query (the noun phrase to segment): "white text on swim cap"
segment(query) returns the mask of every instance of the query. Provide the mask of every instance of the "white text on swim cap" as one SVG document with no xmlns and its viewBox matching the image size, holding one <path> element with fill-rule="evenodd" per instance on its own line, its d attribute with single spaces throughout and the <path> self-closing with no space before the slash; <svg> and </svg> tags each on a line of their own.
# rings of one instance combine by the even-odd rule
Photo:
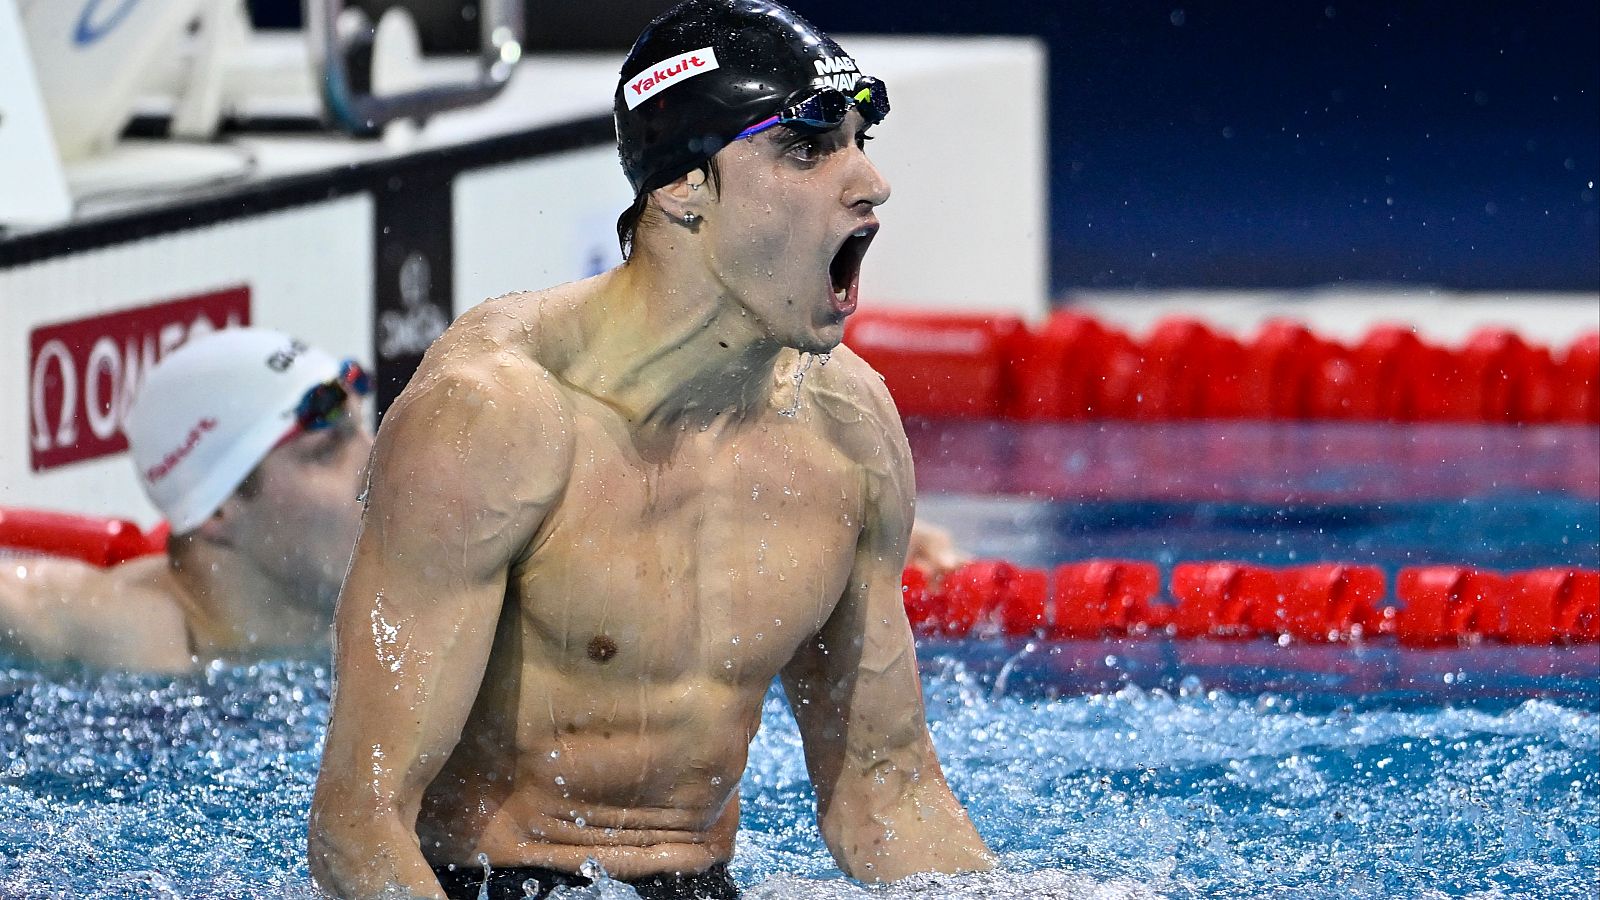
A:
<svg viewBox="0 0 1600 900">
<path fill-rule="evenodd" d="M 633 109 L 653 94 L 684 80 L 719 68 L 714 49 L 708 47 L 688 52 L 659 63 L 640 72 L 624 88 L 625 101 L 629 109 Z"/>
<path fill-rule="evenodd" d="M 853 58 L 846 56 L 826 57 L 814 61 L 814 65 L 819 76 L 826 76 L 844 72 L 858 72 L 858 67 Z"/>
<path fill-rule="evenodd" d="M 856 62 L 850 56 L 837 56 L 818 59 L 813 61 L 817 76 L 810 82 L 814 88 L 829 88 L 848 93 L 853 91 L 860 76 Z"/>
<path fill-rule="evenodd" d="M 273 352 L 266 360 L 268 367 L 277 372 L 285 372 L 292 366 L 295 359 L 303 352 L 308 349 L 308 345 L 297 339 L 291 339 L 289 345 L 284 349 Z"/>
</svg>

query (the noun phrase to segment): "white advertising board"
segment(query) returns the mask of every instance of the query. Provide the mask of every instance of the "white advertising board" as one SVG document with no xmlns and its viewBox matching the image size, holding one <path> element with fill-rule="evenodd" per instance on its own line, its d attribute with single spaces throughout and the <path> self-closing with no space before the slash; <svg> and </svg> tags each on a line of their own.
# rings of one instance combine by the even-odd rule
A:
<svg viewBox="0 0 1600 900">
<path fill-rule="evenodd" d="M 144 317 L 155 331 L 145 334 L 134 317 L 116 313 L 163 309 L 198 296 L 247 290 L 250 323 L 289 331 L 336 354 L 365 358 L 372 344 L 371 200 L 364 194 L 333 201 L 0 270 L 0 440 L 0 505 L 122 516 L 149 526 L 158 516 L 141 495 L 124 453 L 95 454 L 64 463 L 56 462 L 63 437 L 75 443 L 112 438 L 139 377 L 148 364 L 196 330 L 228 324 L 226 315 L 215 313 L 163 320 Z M 32 337 L 70 331 L 83 319 L 107 329 L 106 335 L 83 334 L 75 349 L 46 340 L 35 346 Z"/>
<path fill-rule="evenodd" d="M 454 184 L 455 232 L 455 295 L 458 312 L 489 298 L 513 291 L 539 289 L 596 274 L 621 262 L 615 231 L 615 218 L 633 199 L 612 147 L 598 147 L 465 173 Z"/>
</svg>

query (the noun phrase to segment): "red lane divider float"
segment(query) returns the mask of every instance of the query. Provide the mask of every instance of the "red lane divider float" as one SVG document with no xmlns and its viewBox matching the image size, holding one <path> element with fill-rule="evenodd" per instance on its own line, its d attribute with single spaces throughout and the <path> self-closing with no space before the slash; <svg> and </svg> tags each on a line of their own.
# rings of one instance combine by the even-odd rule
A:
<svg viewBox="0 0 1600 900">
<path fill-rule="evenodd" d="M 1525 645 L 1600 643 L 1600 571 L 1572 568 L 1547 568 L 1501 574 L 1468 567 L 1430 566 L 1401 569 L 1394 585 L 1399 606 L 1381 604 L 1386 594 L 1384 574 L 1374 566 L 1328 563 L 1277 568 L 1230 562 L 1185 562 L 1173 567 L 1169 588 L 1172 603 L 1156 602 L 1161 588 L 1157 566 L 1138 560 L 1092 560 L 1063 564 L 1048 572 L 995 559 L 967 563 L 933 586 L 919 569 L 906 569 L 903 576 L 904 604 L 913 629 L 921 634 L 954 637 L 990 634 L 1071 639 L 1169 634 L 1181 639 L 1232 640 L 1266 638 L 1304 642 L 1344 642 L 1391 634 L 1405 647 L 1447 647 L 1486 640 Z M 0 548 L 24 554 L 39 553 L 105 566 L 164 551 L 168 531 L 163 524 L 145 532 L 129 520 L 0 507 Z"/>
<path fill-rule="evenodd" d="M 1375 566 L 1335 563 L 1274 567 L 1228 562 L 1185 562 L 1172 568 L 1167 603 L 1156 602 L 1160 589 L 1157 566 L 1142 561 L 1094 560 L 1064 564 L 1049 573 L 993 559 L 963 565 L 933 587 L 920 570 L 908 569 L 903 580 L 908 617 L 918 634 L 952 637 L 999 635 L 1078 639 L 1166 634 L 1180 639 L 1233 640 L 1260 639 L 1307 643 L 1351 642 L 1391 635 L 1406 647 L 1451 647 L 1487 641 L 1526 645 L 1600 643 L 1600 570 L 1553 568 L 1501 574 L 1468 567 L 1430 566 L 1401 569 L 1394 585 L 1398 605 L 1385 604 L 1385 575 Z"/>
<path fill-rule="evenodd" d="M 1269 321 L 1253 338 L 1239 339 L 1185 316 L 1164 319 L 1142 341 L 1085 315 L 1063 309 L 1032 329 L 1016 317 L 863 311 L 848 320 L 845 341 L 881 373 L 903 416 L 1034 420 L 1111 419 L 1147 420 L 1242 419 L 1522 423 L 1600 423 L 1600 333 L 1588 333 L 1562 349 L 1533 346 L 1506 329 L 1482 328 L 1458 349 L 1430 345 L 1405 326 L 1379 325 L 1351 346 L 1319 336 L 1297 321 Z"/>
<path fill-rule="evenodd" d="M 72 559 L 103 567 L 114 565 L 136 557 L 164 551 L 168 530 L 164 523 L 147 533 L 128 520 L 37 510 L 0 507 L 0 547 L 22 553 L 35 553 Z"/>
<path fill-rule="evenodd" d="M 1093 560 L 1057 566 L 1054 573 L 1054 618 L 1045 624 L 1049 636 L 1060 639 L 1136 635 L 1155 627 L 1164 627 L 1171 620 L 1170 607 L 1153 606 L 1151 602 L 1159 592 L 1159 574 L 1155 565 L 1147 562 L 1116 560 Z M 1032 629 L 1012 630 L 1001 625 L 1007 634 L 1027 634 Z"/>
</svg>

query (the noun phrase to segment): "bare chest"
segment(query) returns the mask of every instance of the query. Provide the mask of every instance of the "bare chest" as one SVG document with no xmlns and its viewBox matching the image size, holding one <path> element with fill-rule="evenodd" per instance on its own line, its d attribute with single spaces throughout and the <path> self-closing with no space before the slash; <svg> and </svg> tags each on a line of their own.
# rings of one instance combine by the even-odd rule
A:
<svg viewBox="0 0 1600 900">
<path fill-rule="evenodd" d="M 861 525 L 863 490 L 857 467 L 826 440 L 791 419 L 736 432 L 691 432 L 648 446 L 619 429 L 592 423 L 581 426 L 577 456 L 566 492 L 527 559 L 514 571 L 512 583 L 527 632 L 556 665 L 599 666 L 609 675 L 658 681 L 705 677 L 735 683 L 769 680 L 829 615 L 848 582 Z"/>
</svg>

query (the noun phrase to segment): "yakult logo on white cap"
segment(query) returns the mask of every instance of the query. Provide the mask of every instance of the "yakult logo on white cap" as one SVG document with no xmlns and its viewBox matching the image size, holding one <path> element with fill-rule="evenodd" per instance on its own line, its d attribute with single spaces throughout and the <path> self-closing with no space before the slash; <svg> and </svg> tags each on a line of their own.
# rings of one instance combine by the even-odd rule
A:
<svg viewBox="0 0 1600 900">
<path fill-rule="evenodd" d="M 719 65 L 713 48 L 708 47 L 688 52 L 659 63 L 640 72 L 625 85 L 624 92 L 627 107 L 631 110 L 657 92 L 696 75 L 715 70 Z"/>
<path fill-rule="evenodd" d="M 205 434 L 215 430 L 219 422 L 210 416 L 199 419 L 181 443 L 169 452 L 155 465 L 148 468 L 145 473 L 146 480 L 152 484 L 162 480 L 197 447 Z"/>
</svg>

